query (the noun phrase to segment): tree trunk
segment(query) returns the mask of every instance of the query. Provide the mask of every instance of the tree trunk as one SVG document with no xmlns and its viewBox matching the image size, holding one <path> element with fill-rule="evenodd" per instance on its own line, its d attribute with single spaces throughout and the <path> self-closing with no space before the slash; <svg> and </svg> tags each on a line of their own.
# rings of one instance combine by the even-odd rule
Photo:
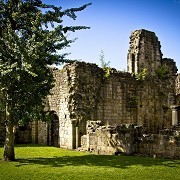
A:
<svg viewBox="0 0 180 180">
<path fill-rule="evenodd" d="M 13 161 L 15 160 L 14 145 L 14 136 L 13 127 L 14 127 L 11 123 L 7 123 L 9 124 L 6 124 L 6 135 L 4 147 L 4 154 L 3 156 L 5 161 Z"/>
</svg>

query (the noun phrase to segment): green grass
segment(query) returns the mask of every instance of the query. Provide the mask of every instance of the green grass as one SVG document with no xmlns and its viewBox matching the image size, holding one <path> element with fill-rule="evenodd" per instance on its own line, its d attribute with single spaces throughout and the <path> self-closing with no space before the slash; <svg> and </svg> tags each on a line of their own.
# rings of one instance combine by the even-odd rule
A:
<svg viewBox="0 0 180 180">
<path fill-rule="evenodd" d="M 79 180 L 93 180 L 91 179 L 104 180 L 118 180 L 130 179 L 139 180 L 168 180 L 172 179 L 173 180 L 180 179 L 180 160 L 175 160 L 143 157 L 121 156 L 95 155 L 88 153 L 72 151 L 53 147 L 49 147 L 33 145 L 20 145 L 15 147 L 16 159 L 18 159 L 14 162 L 5 162 L 0 160 L 0 180 L 10 180 L 23 179 L 30 180 L 37 179 L 42 180 L 49 179 L 70 180 L 68 179 Z M 2 146 L 0 146 L 0 158 L 2 158 L 3 152 Z"/>
</svg>

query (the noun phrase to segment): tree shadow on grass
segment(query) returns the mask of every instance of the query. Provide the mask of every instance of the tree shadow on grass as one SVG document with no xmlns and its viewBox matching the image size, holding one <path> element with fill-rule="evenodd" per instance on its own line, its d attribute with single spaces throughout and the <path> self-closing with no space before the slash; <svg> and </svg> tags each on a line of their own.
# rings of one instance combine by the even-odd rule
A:
<svg viewBox="0 0 180 180">
<path fill-rule="evenodd" d="M 136 165 L 147 166 L 147 167 L 160 165 L 174 168 L 175 167 L 180 167 L 180 160 L 161 159 L 157 158 L 158 159 L 144 157 L 128 156 L 122 156 L 102 155 L 86 155 L 82 156 L 66 156 L 60 157 L 46 158 L 42 158 L 22 159 L 17 159 L 17 162 L 19 162 L 19 166 L 34 164 L 55 167 L 74 166 L 90 166 L 88 167 L 95 166 L 107 167 L 120 168 L 124 169 Z"/>
</svg>

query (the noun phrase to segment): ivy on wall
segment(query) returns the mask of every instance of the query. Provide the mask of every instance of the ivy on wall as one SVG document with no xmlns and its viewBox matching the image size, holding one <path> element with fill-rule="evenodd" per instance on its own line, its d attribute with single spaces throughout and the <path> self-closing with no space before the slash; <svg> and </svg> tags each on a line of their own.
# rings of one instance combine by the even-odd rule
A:
<svg viewBox="0 0 180 180">
<path fill-rule="evenodd" d="M 155 72 L 156 72 L 157 77 L 160 79 L 168 78 L 167 77 L 170 72 L 169 69 L 167 65 L 163 65 L 159 67 L 158 67 Z"/>
</svg>

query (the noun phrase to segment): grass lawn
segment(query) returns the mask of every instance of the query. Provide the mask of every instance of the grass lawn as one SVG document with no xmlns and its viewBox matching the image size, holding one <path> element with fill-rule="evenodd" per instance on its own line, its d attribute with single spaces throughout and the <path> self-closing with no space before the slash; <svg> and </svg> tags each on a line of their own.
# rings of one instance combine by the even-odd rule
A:
<svg viewBox="0 0 180 180">
<path fill-rule="evenodd" d="M 33 145 L 17 145 L 15 148 L 16 158 L 16 162 L 5 162 L 1 161 L 3 154 L 3 148 L 4 147 L 0 146 L 0 180 L 16 180 L 23 179 L 30 180 L 37 179 L 41 180 L 48 179 L 70 180 L 68 179 L 79 180 L 93 180 L 91 179 L 104 180 L 109 179 L 115 180 L 119 179 L 120 180 L 128 179 L 141 180 L 176 180 L 176 179 L 180 180 L 180 160 L 161 159 L 141 157 L 123 156 L 95 155 L 89 153 L 79 152 L 68 150 L 52 147 L 41 146 Z"/>
</svg>

